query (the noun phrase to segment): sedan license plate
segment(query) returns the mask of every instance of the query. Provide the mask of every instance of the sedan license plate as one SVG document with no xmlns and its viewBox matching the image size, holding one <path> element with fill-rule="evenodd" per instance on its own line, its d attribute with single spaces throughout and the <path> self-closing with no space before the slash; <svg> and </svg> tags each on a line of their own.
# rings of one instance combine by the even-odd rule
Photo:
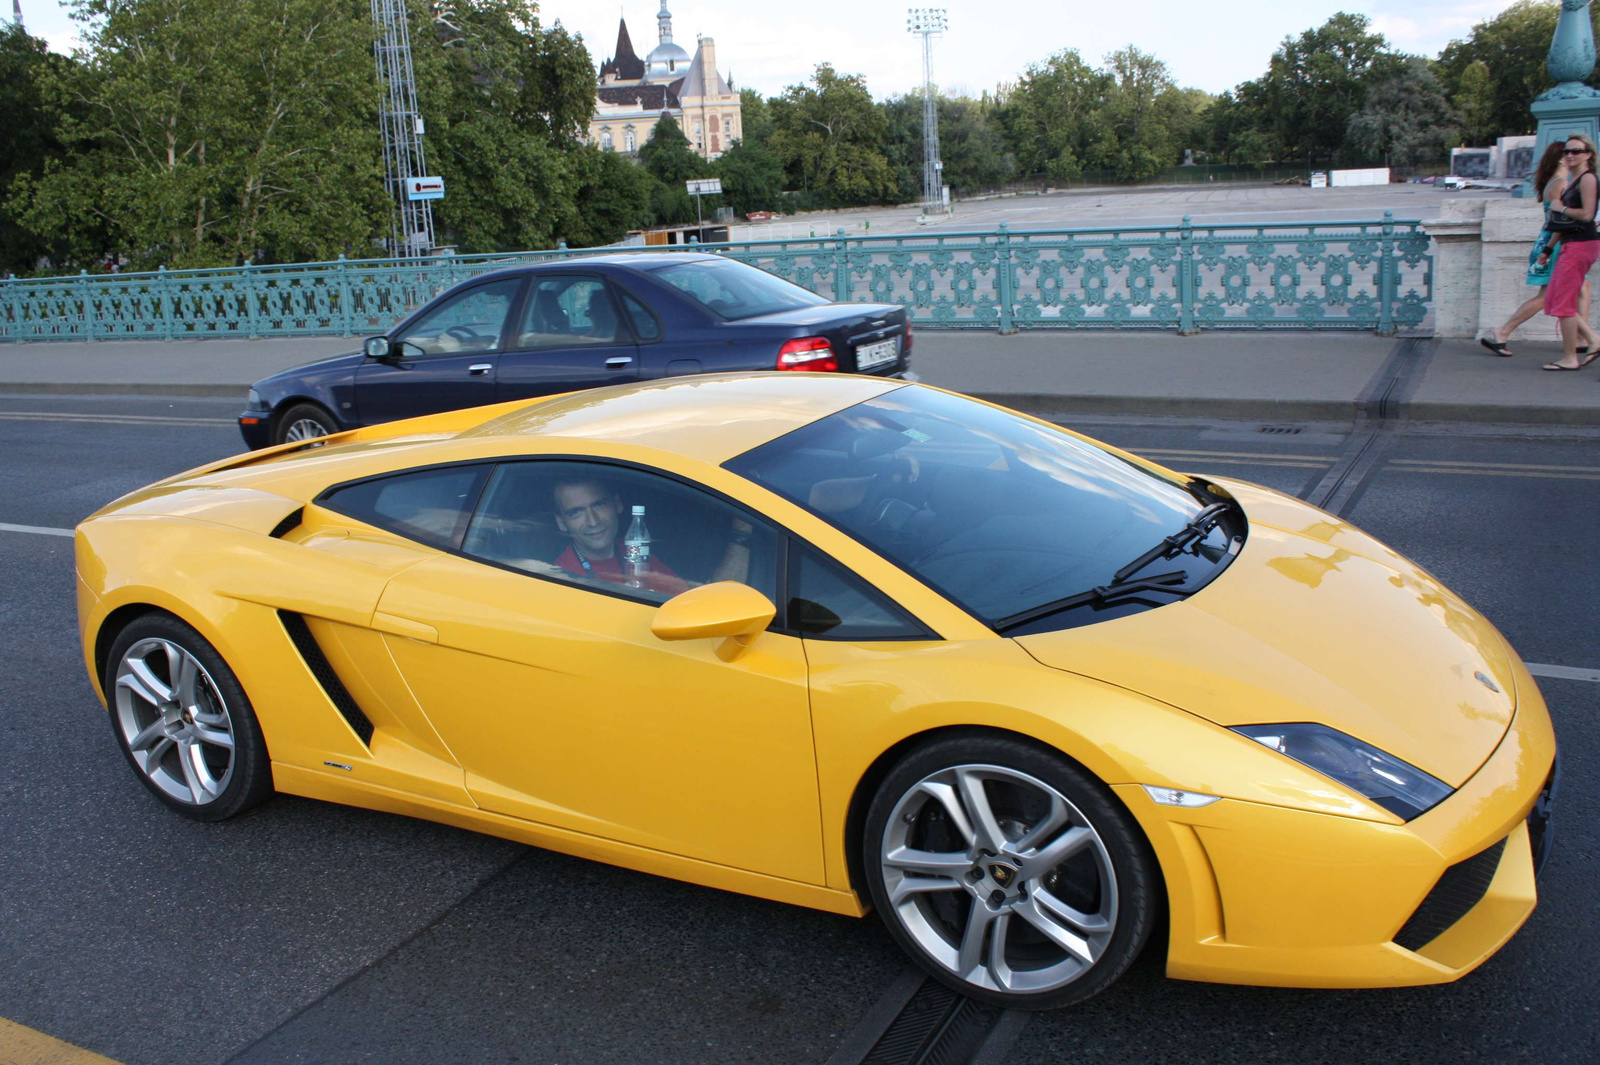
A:
<svg viewBox="0 0 1600 1065">
<path fill-rule="evenodd" d="M 861 346 L 856 349 L 857 369 L 862 371 L 878 367 L 893 362 L 898 358 L 899 338 L 895 337 L 887 340 Z"/>
</svg>

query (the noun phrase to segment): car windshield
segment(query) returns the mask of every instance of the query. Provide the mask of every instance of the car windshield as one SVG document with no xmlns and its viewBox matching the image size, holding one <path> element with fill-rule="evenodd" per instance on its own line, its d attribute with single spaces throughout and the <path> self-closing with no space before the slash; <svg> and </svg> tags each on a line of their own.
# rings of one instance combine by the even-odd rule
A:
<svg viewBox="0 0 1600 1065">
<path fill-rule="evenodd" d="M 695 259 L 655 268 L 655 276 L 677 288 L 725 320 L 739 320 L 785 311 L 826 304 L 828 300 L 781 278 L 736 260 L 719 258 L 715 259 Z"/>
<path fill-rule="evenodd" d="M 905 387 L 824 418 L 729 461 L 725 466 L 825 518 L 991 625 L 1113 581 L 1117 571 L 1186 525 L 1203 506 L 1188 488 L 1073 435 L 970 399 L 924 388 Z M 1183 570 L 1190 579 L 1213 573 L 1229 551 L 1230 535 L 1220 527 L 1210 529 L 1188 553 L 1144 567 L 1138 576 Z M 1154 600 L 1099 604 L 1030 622 L 1027 631 L 1039 631 L 1106 619 L 1171 600 L 1162 592 Z"/>
</svg>

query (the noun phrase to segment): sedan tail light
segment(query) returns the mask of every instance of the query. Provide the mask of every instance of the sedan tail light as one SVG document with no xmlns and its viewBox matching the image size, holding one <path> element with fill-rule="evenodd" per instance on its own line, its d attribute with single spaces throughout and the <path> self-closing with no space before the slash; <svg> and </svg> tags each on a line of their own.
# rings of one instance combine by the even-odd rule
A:
<svg viewBox="0 0 1600 1065">
<path fill-rule="evenodd" d="M 829 372 L 839 370 L 838 362 L 830 343 L 825 337 L 807 337 L 790 340 L 784 343 L 778 354 L 775 369 L 782 370 Z"/>
<path fill-rule="evenodd" d="M 904 355 L 908 358 L 911 353 L 913 345 L 913 331 L 912 324 L 908 311 L 905 324 L 902 350 Z"/>
</svg>

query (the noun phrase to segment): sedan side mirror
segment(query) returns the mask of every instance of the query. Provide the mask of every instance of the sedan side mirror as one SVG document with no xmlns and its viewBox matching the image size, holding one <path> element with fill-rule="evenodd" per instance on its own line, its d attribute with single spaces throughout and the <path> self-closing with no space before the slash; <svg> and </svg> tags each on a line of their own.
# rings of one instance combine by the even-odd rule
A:
<svg viewBox="0 0 1600 1065">
<path fill-rule="evenodd" d="M 652 633 L 662 640 L 683 640 L 724 637 L 731 638 L 741 645 L 770 625 L 776 613 L 774 604 L 758 591 L 742 583 L 723 581 L 692 588 L 667 601 L 657 611 L 652 623 Z"/>
<path fill-rule="evenodd" d="M 363 350 L 366 357 L 374 359 L 383 359 L 389 357 L 391 353 L 390 343 L 386 336 L 367 337 L 363 345 Z"/>
</svg>

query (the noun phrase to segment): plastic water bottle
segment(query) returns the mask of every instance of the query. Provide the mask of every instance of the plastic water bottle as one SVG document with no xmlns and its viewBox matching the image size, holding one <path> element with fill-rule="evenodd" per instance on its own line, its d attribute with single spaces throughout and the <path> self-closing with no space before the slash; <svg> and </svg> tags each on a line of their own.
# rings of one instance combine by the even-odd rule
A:
<svg viewBox="0 0 1600 1065">
<path fill-rule="evenodd" d="M 623 562 L 626 587 L 643 589 L 650 568 L 649 563 L 651 538 L 645 522 L 645 506 L 635 504 L 632 508 L 632 520 L 623 541 Z"/>
</svg>

